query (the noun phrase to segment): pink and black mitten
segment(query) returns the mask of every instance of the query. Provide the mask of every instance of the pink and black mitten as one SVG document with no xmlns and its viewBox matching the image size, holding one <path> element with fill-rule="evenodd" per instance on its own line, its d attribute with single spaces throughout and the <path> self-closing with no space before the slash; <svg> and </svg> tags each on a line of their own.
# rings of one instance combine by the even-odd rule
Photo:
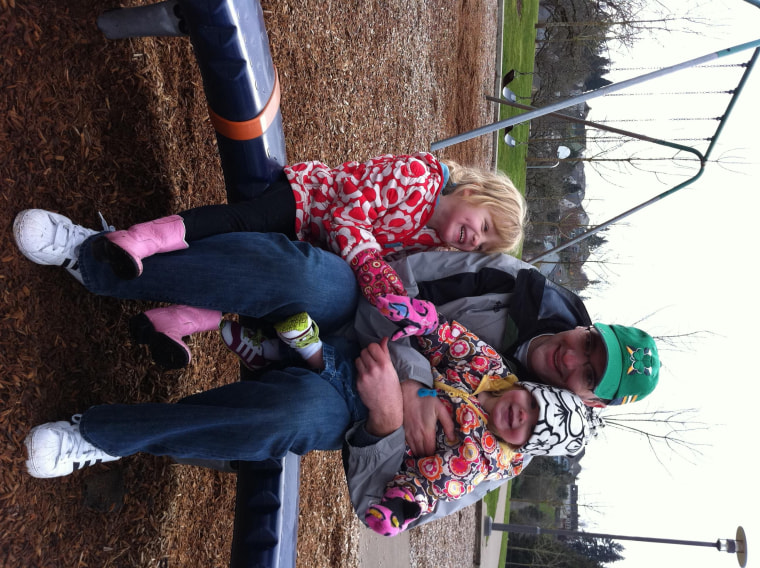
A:
<svg viewBox="0 0 760 568">
<path fill-rule="evenodd" d="M 421 508 L 414 500 L 412 493 L 407 489 L 393 487 L 387 491 L 379 504 L 369 507 L 365 514 L 365 521 L 370 528 L 377 533 L 386 536 L 395 536 L 405 530 L 409 524 L 420 516 Z"/>
<path fill-rule="evenodd" d="M 434 305 L 430 302 L 392 294 L 377 297 L 376 306 L 385 317 L 403 327 L 391 337 L 392 342 L 404 337 L 426 335 L 436 330 L 439 324 L 437 311 Z"/>
</svg>

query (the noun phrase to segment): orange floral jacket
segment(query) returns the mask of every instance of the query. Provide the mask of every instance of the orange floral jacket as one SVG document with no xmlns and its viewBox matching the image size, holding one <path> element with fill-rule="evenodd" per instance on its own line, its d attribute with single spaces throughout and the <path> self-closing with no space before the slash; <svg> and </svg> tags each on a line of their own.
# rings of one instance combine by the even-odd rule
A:
<svg viewBox="0 0 760 568">
<path fill-rule="evenodd" d="M 457 435 L 456 440 L 447 440 L 440 425 L 437 432 L 437 450 L 435 455 L 420 458 L 413 456 L 408 447 L 402 468 L 388 485 L 388 489 L 400 486 L 411 491 L 424 514 L 432 511 L 438 499 L 454 500 L 470 492 L 482 481 L 509 478 L 519 475 L 523 466 L 523 455 L 512 450 L 487 429 L 487 414 L 477 399 L 477 394 L 486 391 L 503 391 L 513 388 L 518 378 L 508 370 L 499 354 L 489 345 L 459 323 L 455 321 L 442 323 L 435 333 L 418 338 L 419 349 L 431 362 L 437 395 L 451 411 Z"/>
</svg>

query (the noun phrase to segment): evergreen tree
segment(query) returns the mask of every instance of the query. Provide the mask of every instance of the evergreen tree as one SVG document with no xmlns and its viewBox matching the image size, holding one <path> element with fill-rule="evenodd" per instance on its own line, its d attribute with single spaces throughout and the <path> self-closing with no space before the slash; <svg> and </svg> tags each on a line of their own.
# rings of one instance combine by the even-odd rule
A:
<svg viewBox="0 0 760 568">
<path fill-rule="evenodd" d="M 596 561 L 601 564 L 611 563 L 623 559 L 622 553 L 624 548 L 620 543 L 608 538 L 575 538 L 568 541 L 568 546 L 580 554 Z"/>
</svg>

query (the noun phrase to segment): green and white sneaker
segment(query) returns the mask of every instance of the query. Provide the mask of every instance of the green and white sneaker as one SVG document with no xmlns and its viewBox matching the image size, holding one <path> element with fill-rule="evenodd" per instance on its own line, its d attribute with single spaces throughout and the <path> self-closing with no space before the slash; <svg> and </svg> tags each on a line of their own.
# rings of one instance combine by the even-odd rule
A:
<svg viewBox="0 0 760 568">
<path fill-rule="evenodd" d="M 306 312 L 301 312 L 290 317 L 274 325 L 274 327 L 279 337 L 285 344 L 294 349 L 306 360 L 322 348 L 322 343 L 319 337 L 319 329 L 316 323 L 314 323 Z"/>
<path fill-rule="evenodd" d="M 52 478 L 65 476 L 85 467 L 99 463 L 114 461 L 121 457 L 110 455 L 85 440 L 80 433 L 79 426 L 81 415 L 74 415 L 71 422 L 63 421 L 46 423 L 33 428 L 25 440 L 28 458 L 25 464 L 30 475 L 37 478 Z"/>
</svg>

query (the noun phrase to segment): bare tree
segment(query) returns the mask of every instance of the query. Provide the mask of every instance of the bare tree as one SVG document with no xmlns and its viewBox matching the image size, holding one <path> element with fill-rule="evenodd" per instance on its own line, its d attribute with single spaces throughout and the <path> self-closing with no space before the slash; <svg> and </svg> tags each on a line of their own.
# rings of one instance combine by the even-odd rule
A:
<svg viewBox="0 0 760 568">
<path fill-rule="evenodd" d="M 601 429 L 609 427 L 641 437 L 645 440 L 658 462 L 668 471 L 661 457 L 662 450 L 667 450 L 690 463 L 695 463 L 694 458 L 702 453 L 700 449 L 704 444 L 688 439 L 689 437 L 709 429 L 709 424 L 693 419 L 699 412 L 695 409 L 661 410 L 635 412 L 623 411 L 621 407 L 612 406 L 601 410 L 589 410 L 589 420 L 593 423 L 592 427 L 597 435 Z"/>
</svg>

